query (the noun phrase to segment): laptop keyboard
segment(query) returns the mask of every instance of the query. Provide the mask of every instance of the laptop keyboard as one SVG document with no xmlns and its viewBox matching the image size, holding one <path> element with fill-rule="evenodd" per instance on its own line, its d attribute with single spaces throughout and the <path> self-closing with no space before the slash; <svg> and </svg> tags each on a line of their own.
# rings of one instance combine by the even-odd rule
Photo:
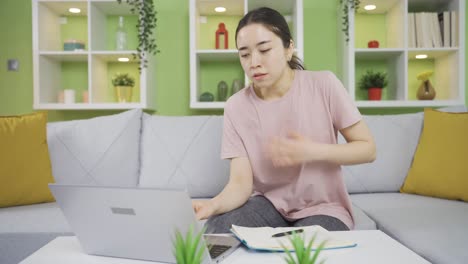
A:
<svg viewBox="0 0 468 264">
<path fill-rule="evenodd" d="M 211 258 L 214 259 L 216 258 L 223 253 L 228 250 L 232 246 L 220 245 L 211 245 L 209 251 Z"/>
</svg>

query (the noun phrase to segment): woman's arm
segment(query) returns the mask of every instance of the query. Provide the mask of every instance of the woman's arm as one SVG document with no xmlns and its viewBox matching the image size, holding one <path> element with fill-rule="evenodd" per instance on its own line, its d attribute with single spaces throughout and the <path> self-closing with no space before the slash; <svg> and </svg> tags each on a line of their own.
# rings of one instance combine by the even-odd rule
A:
<svg viewBox="0 0 468 264">
<path fill-rule="evenodd" d="M 269 146 L 269 153 L 273 163 L 276 166 L 289 166 L 305 162 L 320 161 L 326 161 L 341 165 L 347 165 L 365 163 L 374 161 L 376 157 L 376 150 L 373 138 L 365 122 L 362 120 L 355 124 L 340 130 L 347 142 L 346 144 L 326 144 L 314 142 L 294 132 L 290 132 L 288 138 L 277 138 L 273 140 Z"/>
<path fill-rule="evenodd" d="M 351 126 L 340 130 L 341 133 L 347 142 L 346 144 L 332 144 L 323 146 L 322 156 L 318 157 L 320 159 L 343 165 L 348 165 L 373 162 L 376 158 L 376 149 L 374 140 L 365 122 L 362 120 Z"/>
<path fill-rule="evenodd" d="M 252 193 L 253 187 L 253 175 L 249 159 L 245 157 L 238 158 L 231 159 L 230 170 L 230 177 L 228 183 L 218 195 L 207 201 L 193 201 L 193 206 L 198 219 L 204 219 L 217 214 L 221 214 L 235 209 L 243 205 L 248 200 Z"/>
</svg>

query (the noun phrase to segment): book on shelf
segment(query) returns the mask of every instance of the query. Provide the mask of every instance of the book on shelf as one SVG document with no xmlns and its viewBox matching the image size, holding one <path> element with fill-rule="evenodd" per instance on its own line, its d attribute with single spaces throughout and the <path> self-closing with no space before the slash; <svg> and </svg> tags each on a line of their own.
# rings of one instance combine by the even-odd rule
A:
<svg viewBox="0 0 468 264">
<path fill-rule="evenodd" d="M 348 248 L 357 246 L 357 243 L 337 238 L 336 235 L 317 225 L 300 227 L 279 227 L 275 228 L 269 227 L 247 227 L 232 225 L 231 232 L 247 247 L 254 250 L 265 251 L 282 252 L 286 250 L 291 251 L 294 249 L 290 241 L 291 235 L 294 230 L 297 234 L 303 236 L 306 244 L 314 237 L 314 242 L 311 249 L 315 251 L 322 241 L 326 241 L 324 249 L 331 249 Z"/>
<path fill-rule="evenodd" d="M 458 23 L 458 15 L 456 11 L 446 11 L 438 13 L 428 12 L 408 13 L 408 46 L 411 48 L 430 48 L 453 47 L 458 47 L 458 32 L 459 28 Z"/>
</svg>

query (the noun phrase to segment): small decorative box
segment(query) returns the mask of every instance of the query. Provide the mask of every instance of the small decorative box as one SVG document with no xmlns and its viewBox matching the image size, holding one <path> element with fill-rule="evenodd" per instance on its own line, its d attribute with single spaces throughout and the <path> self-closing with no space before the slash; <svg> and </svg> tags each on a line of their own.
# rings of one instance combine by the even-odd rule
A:
<svg viewBox="0 0 468 264">
<path fill-rule="evenodd" d="M 71 39 L 73 40 L 68 40 L 64 41 L 64 51 L 84 51 L 85 47 L 85 46 L 84 42 L 77 40 L 75 40 Z"/>
</svg>

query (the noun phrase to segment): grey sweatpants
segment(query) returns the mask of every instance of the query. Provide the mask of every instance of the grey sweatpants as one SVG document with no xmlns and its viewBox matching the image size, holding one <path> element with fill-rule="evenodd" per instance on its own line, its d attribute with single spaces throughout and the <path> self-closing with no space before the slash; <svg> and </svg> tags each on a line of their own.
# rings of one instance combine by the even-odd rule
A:
<svg viewBox="0 0 468 264">
<path fill-rule="evenodd" d="M 316 215 L 293 221 L 289 221 L 280 214 L 269 200 L 262 196 L 253 196 L 242 206 L 229 212 L 209 218 L 206 224 L 206 233 L 230 233 L 230 229 L 232 224 L 249 227 L 262 227 L 266 226 L 273 227 L 279 227 L 319 225 L 330 231 L 346 231 L 350 229 L 340 220 L 334 217 L 326 215 Z"/>
</svg>

